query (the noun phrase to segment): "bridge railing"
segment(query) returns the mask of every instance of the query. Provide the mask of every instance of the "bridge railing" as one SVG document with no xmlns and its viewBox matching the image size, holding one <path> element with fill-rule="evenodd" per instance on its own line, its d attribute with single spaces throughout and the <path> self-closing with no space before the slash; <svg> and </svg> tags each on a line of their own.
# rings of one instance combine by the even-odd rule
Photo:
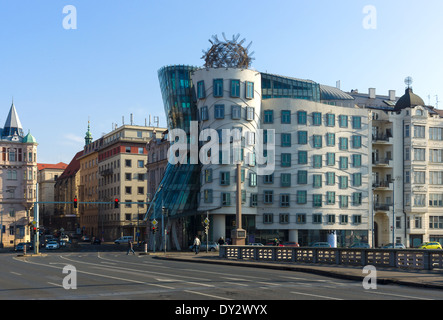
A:
<svg viewBox="0 0 443 320">
<path fill-rule="evenodd" d="M 322 248 L 300 247 L 254 246 L 230 246 L 220 246 L 219 251 L 219 257 L 227 259 L 265 261 L 276 261 L 294 263 L 311 263 L 340 265 L 359 266 L 374 265 L 372 266 L 424 270 L 443 269 L 443 250 L 398 249 L 368 249 L 346 248 Z"/>
</svg>

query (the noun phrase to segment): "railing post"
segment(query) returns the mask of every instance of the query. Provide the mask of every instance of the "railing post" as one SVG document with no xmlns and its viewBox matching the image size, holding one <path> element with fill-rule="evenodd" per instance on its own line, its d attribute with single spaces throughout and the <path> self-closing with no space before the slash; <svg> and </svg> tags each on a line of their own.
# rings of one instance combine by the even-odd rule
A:
<svg viewBox="0 0 443 320">
<path fill-rule="evenodd" d="M 423 258 L 424 270 L 432 270 L 433 266 L 432 267 L 431 255 L 429 251 L 425 250 L 424 250 L 423 254 Z"/>
</svg>

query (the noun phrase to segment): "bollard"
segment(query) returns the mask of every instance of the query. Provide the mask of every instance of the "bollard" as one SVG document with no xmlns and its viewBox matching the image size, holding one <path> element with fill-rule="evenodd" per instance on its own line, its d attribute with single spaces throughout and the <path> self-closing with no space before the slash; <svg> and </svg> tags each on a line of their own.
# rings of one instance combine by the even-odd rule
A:
<svg viewBox="0 0 443 320">
<path fill-rule="evenodd" d="M 24 243 L 23 250 L 23 254 L 26 255 L 26 249 L 27 245 L 25 244 Z"/>
<path fill-rule="evenodd" d="M 147 243 L 145 243 L 144 246 L 144 253 L 147 253 Z"/>
</svg>

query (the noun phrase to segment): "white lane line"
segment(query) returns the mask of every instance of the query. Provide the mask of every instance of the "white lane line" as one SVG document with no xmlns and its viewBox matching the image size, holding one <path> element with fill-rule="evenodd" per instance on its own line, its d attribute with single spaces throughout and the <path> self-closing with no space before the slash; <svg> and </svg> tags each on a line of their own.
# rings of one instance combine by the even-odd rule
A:
<svg viewBox="0 0 443 320">
<path fill-rule="evenodd" d="M 234 285 L 247 287 L 250 285 L 240 283 L 230 282 L 227 281 L 223 283 Z"/>
<path fill-rule="evenodd" d="M 11 271 L 9 272 L 15 275 L 22 276 L 22 274 L 15 272 Z"/>
<path fill-rule="evenodd" d="M 229 280 L 238 281 L 252 282 L 252 280 L 248 280 L 239 278 L 225 277 L 221 277 L 221 278 Z"/>
<path fill-rule="evenodd" d="M 343 299 L 332 297 L 318 295 L 305 293 L 299 292 L 293 292 L 291 291 L 292 294 L 300 295 L 309 296 L 317 298 L 327 299 L 332 300 L 343 300 Z"/>
<path fill-rule="evenodd" d="M 63 288 L 63 285 L 58 284 L 50 282 L 47 282 L 48 284 L 59 287 Z"/>
<path fill-rule="evenodd" d="M 258 281 L 257 283 L 263 284 L 266 285 L 275 286 L 279 286 L 279 284 L 272 283 L 266 282 L 262 282 Z"/>
<path fill-rule="evenodd" d="M 232 300 L 234 299 L 229 299 L 229 298 L 217 296 L 204 293 L 188 290 L 184 290 L 184 292 L 200 295 L 208 297 L 211 297 L 216 299 L 225 300 Z"/>
<path fill-rule="evenodd" d="M 367 291 L 367 293 L 382 295 L 392 296 L 402 298 L 412 299 L 417 300 L 433 300 L 435 299 L 427 298 L 412 296 L 402 295 L 394 294 L 379 292 L 371 291 Z"/>
</svg>

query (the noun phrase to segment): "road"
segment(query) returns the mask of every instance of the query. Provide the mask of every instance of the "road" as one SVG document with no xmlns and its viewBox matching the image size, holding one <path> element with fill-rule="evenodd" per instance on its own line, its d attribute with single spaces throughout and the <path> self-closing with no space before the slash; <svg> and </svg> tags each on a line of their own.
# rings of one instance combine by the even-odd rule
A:
<svg viewBox="0 0 443 320">
<path fill-rule="evenodd" d="M 11 299 L 90 300 L 126 299 L 137 300 L 212 300 L 220 302 L 244 301 L 311 300 L 378 300 L 382 299 L 397 300 L 416 300 L 443 299 L 443 291 L 390 285 L 380 285 L 374 290 L 365 290 L 361 282 L 335 279 L 317 275 L 290 271 L 262 269 L 155 259 L 153 256 L 137 255 L 128 255 L 124 252 L 54 252 L 38 257 L 19 257 L 15 254 L 0 254 L 0 299 L 5 300 Z M 65 289 L 74 283 L 76 281 L 76 289 Z M 72 268 L 63 271 L 66 266 Z"/>
</svg>

